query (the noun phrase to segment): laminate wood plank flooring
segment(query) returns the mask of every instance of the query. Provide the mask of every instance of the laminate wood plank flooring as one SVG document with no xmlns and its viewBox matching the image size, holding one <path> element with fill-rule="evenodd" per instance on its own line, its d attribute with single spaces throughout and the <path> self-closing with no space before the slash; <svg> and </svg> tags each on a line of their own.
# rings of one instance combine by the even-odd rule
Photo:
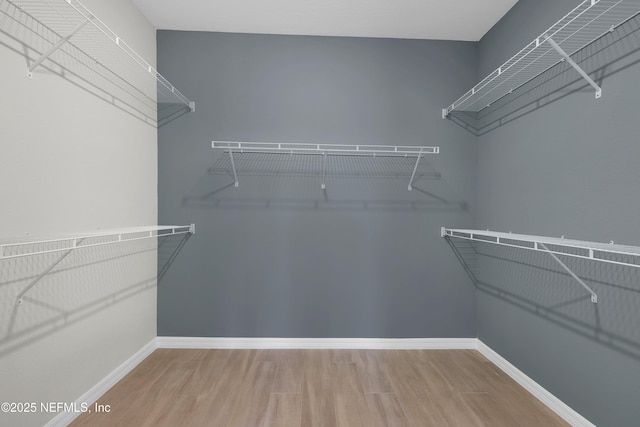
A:
<svg viewBox="0 0 640 427">
<path fill-rule="evenodd" d="M 327 351 L 311 351 L 306 353 L 303 387 L 302 427 L 332 427 L 337 425 L 332 376 L 334 372 L 331 368 L 331 354 Z"/>
<path fill-rule="evenodd" d="M 96 404 L 109 405 L 111 411 L 86 413 L 77 418 L 70 426 L 119 426 L 308 427 L 524 427 L 533 426 L 558 427 L 569 425 L 478 352 L 473 350 L 205 350 L 158 349 L 100 398 Z"/>
</svg>

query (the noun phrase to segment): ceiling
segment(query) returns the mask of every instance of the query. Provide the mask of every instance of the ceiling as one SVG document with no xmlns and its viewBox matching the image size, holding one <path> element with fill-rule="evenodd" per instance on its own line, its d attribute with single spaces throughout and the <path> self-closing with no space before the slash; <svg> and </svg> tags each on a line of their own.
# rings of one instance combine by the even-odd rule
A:
<svg viewBox="0 0 640 427">
<path fill-rule="evenodd" d="M 338 36 L 477 41 L 498 21 L 507 13 L 518 0 L 132 0 L 157 29 L 272 34 Z"/>
</svg>

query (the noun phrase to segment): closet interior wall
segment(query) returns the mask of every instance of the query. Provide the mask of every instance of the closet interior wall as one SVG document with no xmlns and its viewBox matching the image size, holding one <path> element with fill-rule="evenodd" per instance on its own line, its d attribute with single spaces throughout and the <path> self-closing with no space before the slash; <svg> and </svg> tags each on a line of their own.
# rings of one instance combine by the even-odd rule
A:
<svg viewBox="0 0 640 427">
<path fill-rule="evenodd" d="M 159 127 L 159 220 L 196 222 L 198 238 L 192 239 L 172 265 L 158 289 L 158 333 L 162 336 L 244 337 L 392 337 L 475 337 L 475 289 L 439 235 L 441 223 L 473 224 L 475 208 L 475 136 L 440 119 L 440 111 L 453 93 L 472 84 L 476 77 L 477 44 L 458 42 L 158 31 L 158 68 L 186 93 L 198 94 L 196 111 Z M 235 188 L 229 154 L 211 148 L 211 140 L 236 141 L 325 143 L 363 145 L 440 146 L 440 154 L 427 154 L 421 161 L 412 191 L 406 191 L 416 160 L 337 156 L 328 158 L 326 191 L 321 190 L 322 156 L 293 156 L 278 154 L 233 154 L 241 185 Z"/>
<path fill-rule="evenodd" d="M 578 62 L 602 84 L 603 98 L 595 100 L 592 88 L 573 70 L 564 64 L 513 94 L 511 99 L 480 113 L 478 145 L 478 228 L 519 233 L 638 245 L 640 232 L 637 225 L 640 208 L 638 121 L 640 22 L 635 18 L 576 56 Z M 584 261 L 566 261 L 598 294 L 598 304 L 592 304 L 587 293 L 546 254 L 480 244 L 476 261 L 478 337 L 541 385 L 598 426 L 633 426 L 640 420 L 640 334 L 637 327 L 640 322 L 640 269 Z M 577 1 L 522 0 L 480 41 L 480 78 L 488 74 L 574 7 Z"/>
<path fill-rule="evenodd" d="M 0 191 L 1 209 L 0 236 L 30 238 L 57 237 L 117 228 L 157 224 L 157 129 L 96 95 L 96 87 L 82 85 L 82 80 L 68 73 L 60 75 L 46 61 L 35 70 L 32 80 L 26 77 L 27 65 L 39 56 L 5 32 L 4 23 L 0 28 L 0 61 L 2 68 L 0 107 Z M 59 257 L 59 253 L 1 261 L 0 270 L 0 402 L 38 402 L 38 412 L 31 414 L 0 414 L 1 425 L 40 426 L 58 414 L 40 411 L 39 402 L 73 402 L 156 337 L 156 242 L 149 240 L 74 251 L 29 291 L 21 305 L 16 306 L 16 295 Z M 156 56 L 155 30 L 129 0 L 85 0 L 85 4 L 153 64 Z M 72 60 L 63 65 L 77 71 Z M 28 43 L 31 37 L 25 29 L 23 34 Z"/>
</svg>

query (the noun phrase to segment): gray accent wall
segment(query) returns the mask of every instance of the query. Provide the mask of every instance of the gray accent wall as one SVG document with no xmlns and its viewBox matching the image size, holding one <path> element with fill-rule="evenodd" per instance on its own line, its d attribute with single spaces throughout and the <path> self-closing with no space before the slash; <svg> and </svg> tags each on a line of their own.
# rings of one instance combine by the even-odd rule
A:
<svg viewBox="0 0 640 427">
<path fill-rule="evenodd" d="M 476 80 L 477 43 L 262 35 L 158 31 L 158 70 L 197 102 L 195 112 L 186 114 L 169 106 L 160 110 L 159 147 L 159 222 L 197 223 L 196 232 L 162 276 L 158 286 L 158 334 L 162 336 L 244 337 L 476 337 L 475 288 L 440 234 L 440 226 L 471 227 L 475 216 L 476 136 L 440 118 L 441 108 Z M 321 158 L 244 154 L 236 156 L 240 186 L 235 188 L 228 155 L 211 148 L 211 140 L 441 146 L 441 154 L 426 157 L 420 165 L 412 193 L 406 189 L 414 163 L 406 159 L 330 158 L 326 192 L 320 189 Z"/>
<path fill-rule="evenodd" d="M 639 245 L 638 213 L 640 209 L 640 154 L 638 110 L 640 100 L 639 25 L 636 19 L 576 56 L 586 70 L 598 79 L 603 89 L 603 97 L 596 101 L 593 90 L 567 66 L 542 76 L 523 90 L 514 93 L 514 102 L 480 115 L 503 123 L 478 138 L 478 228 L 550 236 Z M 478 337 L 544 387 L 599 427 L 637 426 L 640 419 L 640 311 L 640 269 L 566 261 L 599 295 L 598 305 L 591 304 L 586 292 L 547 256 L 478 244 L 476 261 Z M 485 76 L 579 3 L 579 1 L 521 0 L 480 42 L 480 75 Z"/>
<path fill-rule="evenodd" d="M 166 336 L 245 337 L 477 337 L 586 418 L 598 426 L 636 426 L 640 417 L 640 314 L 640 269 L 564 260 L 600 296 L 597 306 L 590 302 L 589 295 L 547 255 L 519 250 L 440 239 L 439 227 L 473 228 L 639 245 L 638 214 L 640 206 L 638 123 L 640 20 L 632 20 L 573 57 L 602 85 L 604 97 L 596 102 L 593 90 L 566 63 L 553 68 L 477 115 L 454 113 L 449 121 L 440 119 L 441 110 L 580 3 L 576 0 L 521 0 L 479 43 L 204 33 L 161 31 L 157 34 L 159 70 L 198 101 L 194 114 L 167 106 L 159 112 L 159 222 L 197 223 L 197 233 L 158 277 L 158 334 Z M 236 157 L 240 186 L 235 189 L 229 156 L 210 148 L 211 140 L 441 146 L 441 155 L 427 157 L 418 170 L 414 191 L 405 190 L 412 163 L 374 159 L 331 159 L 326 191 L 320 190 L 320 159 L 247 154 Z"/>
</svg>

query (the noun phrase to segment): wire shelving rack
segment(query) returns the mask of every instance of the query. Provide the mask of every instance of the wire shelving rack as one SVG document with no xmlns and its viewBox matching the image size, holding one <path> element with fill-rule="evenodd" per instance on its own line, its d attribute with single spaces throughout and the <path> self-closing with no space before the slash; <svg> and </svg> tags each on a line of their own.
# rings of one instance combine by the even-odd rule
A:
<svg viewBox="0 0 640 427">
<path fill-rule="evenodd" d="M 313 155 L 322 156 L 322 178 L 321 189 L 326 189 L 327 164 L 326 156 L 354 156 L 383 158 L 387 157 L 415 159 L 415 164 L 408 185 L 408 190 L 412 191 L 412 187 L 420 161 L 426 154 L 439 154 L 440 148 L 436 146 L 403 146 L 381 145 L 353 145 L 331 144 L 289 143 L 251 142 L 213 141 L 212 148 L 221 149 L 229 155 L 236 188 L 240 185 L 234 159 L 234 153 L 255 153 L 297 155 Z"/>
<path fill-rule="evenodd" d="M 16 298 L 16 304 L 21 304 L 23 296 L 70 254 L 77 250 L 155 238 L 188 234 L 195 234 L 195 224 L 188 225 L 148 226 L 105 231 L 55 238 L 38 240 L 24 239 L 11 239 L 0 244 L 0 261 L 11 260 L 24 257 L 57 253 L 61 255 L 25 287 Z"/>
<path fill-rule="evenodd" d="M 195 111 L 195 103 L 186 97 L 105 23 L 78 0 L 0 0 L 0 24 L 11 29 L 22 38 L 27 39 L 37 46 L 39 57 L 28 64 L 26 72 L 28 77 L 35 78 L 35 72 L 39 67 L 48 65 L 50 60 L 69 67 L 77 74 L 91 72 L 97 75 L 94 79 L 108 82 L 109 88 L 124 92 L 148 108 L 156 109 L 157 103 L 183 104 L 191 110 Z"/>
<path fill-rule="evenodd" d="M 539 236 L 469 229 L 448 229 L 444 227 L 441 230 L 441 236 L 447 238 L 455 238 L 546 253 L 552 257 L 559 265 L 590 293 L 592 302 L 597 304 L 597 294 L 558 257 L 567 257 L 628 267 L 640 268 L 640 247 L 616 244 L 614 242 L 604 243 L 570 239 Z"/>
<path fill-rule="evenodd" d="M 601 88 L 571 57 L 576 53 L 609 32 L 615 31 L 617 27 L 640 13 L 640 0 L 585 0 L 557 22 L 449 106 L 442 110 L 442 117 L 446 118 L 454 110 L 479 112 L 561 62 L 566 61 L 594 88 L 596 99 L 603 95 Z"/>
</svg>

